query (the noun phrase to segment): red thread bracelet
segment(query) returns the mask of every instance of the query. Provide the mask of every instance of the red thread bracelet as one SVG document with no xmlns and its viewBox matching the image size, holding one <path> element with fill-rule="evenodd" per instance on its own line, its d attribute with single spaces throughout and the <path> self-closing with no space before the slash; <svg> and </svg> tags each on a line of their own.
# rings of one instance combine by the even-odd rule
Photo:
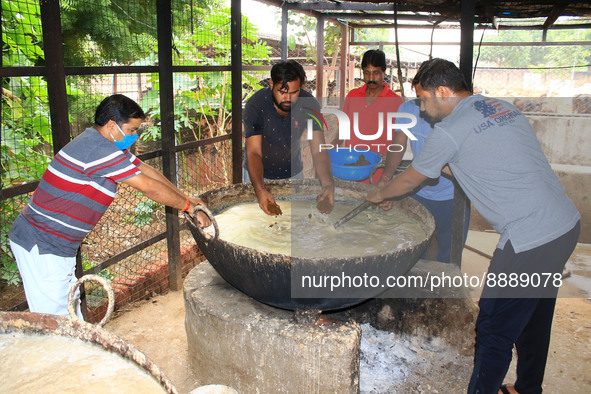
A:
<svg viewBox="0 0 591 394">
<path fill-rule="evenodd" d="M 185 212 L 189 210 L 190 206 L 190 201 L 188 197 L 186 196 L 185 195 L 186 201 L 187 203 L 185 207 L 182 211 Z"/>
</svg>

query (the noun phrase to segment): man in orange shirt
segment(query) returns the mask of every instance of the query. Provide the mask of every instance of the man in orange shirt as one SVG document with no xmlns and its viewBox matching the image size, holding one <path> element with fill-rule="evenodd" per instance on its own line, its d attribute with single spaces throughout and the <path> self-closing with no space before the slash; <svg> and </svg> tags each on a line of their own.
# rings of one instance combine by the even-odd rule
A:
<svg viewBox="0 0 591 394">
<path fill-rule="evenodd" d="M 403 101 L 401 97 L 392 91 L 384 81 L 386 67 L 386 57 L 384 52 L 378 49 L 373 49 L 365 52 L 362 58 L 361 66 L 365 83 L 362 87 L 353 89 L 347 94 L 342 110 L 348 115 L 351 126 L 351 139 L 336 141 L 333 145 L 345 146 L 357 152 L 370 151 L 380 154 L 383 158 L 389 152 L 386 170 L 392 169 L 392 174 L 386 174 L 391 177 L 401 161 L 406 148 L 407 136 L 401 131 L 396 131 L 389 140 L 387 131 L 388 113 L 395 113 Z M 373 177 L 376 184 L 383 174 L 380 168 Z M 364 180 L 366 184 L 370 180 Z"/>
</svg>

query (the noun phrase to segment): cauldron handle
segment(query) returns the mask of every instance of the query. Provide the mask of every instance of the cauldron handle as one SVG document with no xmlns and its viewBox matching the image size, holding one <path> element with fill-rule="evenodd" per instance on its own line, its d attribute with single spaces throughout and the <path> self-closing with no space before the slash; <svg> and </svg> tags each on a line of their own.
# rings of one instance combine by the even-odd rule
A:
<svg viewBox="0 0 591 394">
<path fill-rule="evenodd" d="M 108 305 L 106 313 L 102 320 L 98 324 L 101 328 L 105 325 L 110 318 L 114 310 L 115 304 L 115 298 L 113 289 L 110 284 L 106 279 L 102 277 L 97 275 L 87 274 L 78 279 L 71 287 L 68 296 L 68 311 L 72 320 L 77 321 L 79 320 L 75 310 L 74 297 L 76 291 L 81 284 L 87 281 L 93 281 L 97 282 L 102 285 L 105 289 L 107 293 L 108 299 Z"/>
<path fill-rule="evenodd" d="M 374 185 L 373 176 L 377 170 L 377 169 L 381 168 L 385 168 L 385 165 L 383 164 L 379 164 L 375 166 L 371 169 L 369 176 L 369 180 L 370 184 Z"/>
<path fill-rule="evenodd" d="M 189 223 L 190 230 L 195 238 L 197 232 L 207 242 L 218 240 L 219 234 L 219 228 L 214 216 L 208 208 L 202 205 L 196 205 L 192 217 L 186 212 L 184 212 L 186 218 Z M 197 219 L 197 215 L 199 211 L 203 212 L 207 215 L 214 227 L 215 232 L 213 237 L 207 235 L 199 225 Z"/>
</svg>

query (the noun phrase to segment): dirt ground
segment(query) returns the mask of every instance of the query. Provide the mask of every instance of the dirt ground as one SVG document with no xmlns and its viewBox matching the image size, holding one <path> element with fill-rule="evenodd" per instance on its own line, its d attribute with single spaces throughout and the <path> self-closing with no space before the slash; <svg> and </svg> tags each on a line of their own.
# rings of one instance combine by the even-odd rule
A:
<svg viewBox="0 0 591 394">
<path fill-rule="evenodd" d="M 548 393 L 591 393 L 591 304 L 588 294 L 581 291 L 581 282 L 574 279 L 589 275 L 589 271 L 581 270 L 581 266 L 591 268 L 591 245 L 580 244 L 566 267 L 579 274 L 572 280 L 566 279 L 557 303 L 544 385 L 544 391 Z M 105 328 L 136 346 L 162 368 L 180 393 L 186 393 L 199 386 L 189 366 L 187 343 L 184 325 L 185 310 L 182 292 L 177 291 L 132 305 L 118 312 Z M 433 355 L 433 365 L 441 365 L 436 368 L 418 368 L 405 384 L 397 385 L 400 393 L 433 393 L 464 392 L 471 370 L 471 359 L 467 357 L 457 359 L 464 365 L 451 365 L 442 363 Z M 485 253 L 492 254 L 498 235 L 471 232 L 467 244 Z M 484 269 L 488 264 L 488 259 L 470 250 L 464 250 L 463 267 L 465 271 Z M 515 366 L 513 362 L 505 381 L 512 382 L 515 378 Z"/>
</svg>

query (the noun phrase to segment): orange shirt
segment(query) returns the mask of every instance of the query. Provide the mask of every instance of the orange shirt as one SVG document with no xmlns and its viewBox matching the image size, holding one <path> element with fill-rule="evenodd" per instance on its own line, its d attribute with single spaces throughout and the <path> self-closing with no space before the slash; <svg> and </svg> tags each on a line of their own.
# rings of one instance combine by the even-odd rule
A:
<svg viewBox="0 0 591 394">
<path fill-rule="evenodd" d="M 402 98 L 391 90 L 386 83 L 383 83 L 384 87 L 379 96 L 370 104 L 369 104 L 365 95 L 366 93 L 367 85 L 351 90 L 345 100 L 342 110 L 348 115 L 351 126 L 351 138 L 345 141 L 345 147 L 357 147 L 361 150 L 369 150 L 381 154 L 387 153 L 387 146 L 393 143 L 392 139 L 387 139 L 387 113 L 394 113 L 403 102 Z M 358 113 L 358 120 L 357 125 L 359 133 L 365 136 L 369 136 L 376 135 L 380 126 L 380 116 L 382 120 L 382 133 L 376 138 L 369 140 L 365 140 L 357 136 L 354 129 L 356 125 L 354 118 L 354 113 Z"/>
<path fill-rule="evenodd" d="M 349 117 L 351 128 L 350 135 L 350 139 L 344 141 L 346 147 L 352 147 L 356 150 L 361 151 L 369 150 L 382 155 L 383 158 L 388 151 L 387 147 L 393 143 L 394 133 L 392 131 L 392 138 L 388 139 L 387 126 L 387 113 L 397 112 L 399 106 L 403 103 L 403 99 L 389 88 L 386 83 L 383 83 L 384 87 L 379 96 L 369 105 L 366 96 L 367 85 L 365 83 L 361 88 L 352 89 L 347 96 L 342 109 Z M 360 134 L 364 136 L 370 136 L 375 135 L 377 138 L 369 140 L 363 139 L 357 136 L 354 128 L 357 127 Z M 373 177 L 374 182 L 379 181 L 382 173 L 382 169 L 378 169 Z M 382 120 L 382 131 L 380 136 L 376 135 L 380 127 L 380 116 Z M 358 119 L 357 124 L 353 116 L 357 113 Z M 359 182 L 369 183 L 368 179 Z"/>
</svg>

